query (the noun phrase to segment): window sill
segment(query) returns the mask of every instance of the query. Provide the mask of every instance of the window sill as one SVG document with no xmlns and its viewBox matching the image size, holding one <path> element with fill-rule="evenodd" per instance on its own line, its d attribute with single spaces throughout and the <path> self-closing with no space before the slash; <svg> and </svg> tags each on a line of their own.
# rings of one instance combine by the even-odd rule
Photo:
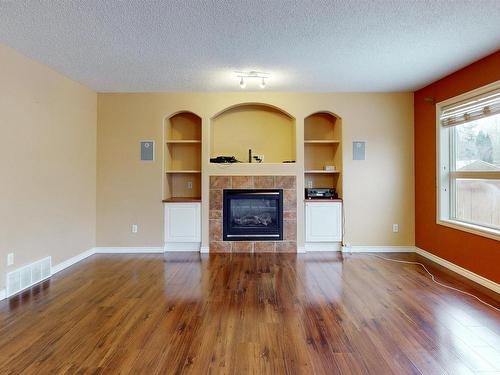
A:
<svg viewBox="0 0 500 375">
<path fill-rule="evenodd" d="M 500 241 L 500 231 L 498 230 L 467 223 L 454 220 L 438 220 L 437 224 L 445 226 L 470 233 L 485 237 L 499 241 Z"/>
</svg>

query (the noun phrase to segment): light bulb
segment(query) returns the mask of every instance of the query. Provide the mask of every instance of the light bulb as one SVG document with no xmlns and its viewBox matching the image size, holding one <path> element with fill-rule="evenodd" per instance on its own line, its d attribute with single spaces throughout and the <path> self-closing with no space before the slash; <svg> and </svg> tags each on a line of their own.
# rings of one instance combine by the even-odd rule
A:
<svg viewBox="0 0 500 375">
<path fill-rule="evenodd" d="M 244 89 L 246 87 L 246 83 L 244 81 L 243 77 L 241 77 L 240 82 L 240 84 L 239 82 L 241 88 Z"/>
<path fill-rule="evenodd" d="M 261 87 L 259 88 L 263 88 L 262 89 L 266 87 L 266 85 L 265 78 L 262 78 L 262 80 L 259 86 Z"/>
</svg>

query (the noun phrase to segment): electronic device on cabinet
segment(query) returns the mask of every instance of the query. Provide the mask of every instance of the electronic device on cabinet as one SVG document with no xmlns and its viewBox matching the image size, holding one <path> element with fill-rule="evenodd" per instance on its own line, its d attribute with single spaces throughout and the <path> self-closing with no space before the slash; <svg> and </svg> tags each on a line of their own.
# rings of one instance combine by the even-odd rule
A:
<svg viewBox="0 0 500 375">
<path fill-rule="evenodd" d="M 313 200 L 314 199 L 338 199 L 338 195 L 335 188 L 306 188 L 305 191 L 305 198 Z"/>
</svg>

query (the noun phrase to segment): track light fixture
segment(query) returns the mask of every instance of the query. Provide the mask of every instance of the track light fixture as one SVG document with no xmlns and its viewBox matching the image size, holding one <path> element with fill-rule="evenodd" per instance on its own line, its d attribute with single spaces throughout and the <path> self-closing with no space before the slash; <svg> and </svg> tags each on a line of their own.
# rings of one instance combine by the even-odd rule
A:
<svg viewBox="0 0 500 375">
<path fill-rule="evenodd" d="M 265 88 L 267 83 L 266 80 L 270 78 L 270 74 L 268 73 L 253 71 L 244 72 L 240 71 L 235 72 L 235 73 L 238 78 L 240 78 L 239 84 L 242 89 L 246 88 L 246 84 L 248 80 L 256 80 L 254 79 L 260 80 L 259 87 L 263 89 Z"/>
</svg>

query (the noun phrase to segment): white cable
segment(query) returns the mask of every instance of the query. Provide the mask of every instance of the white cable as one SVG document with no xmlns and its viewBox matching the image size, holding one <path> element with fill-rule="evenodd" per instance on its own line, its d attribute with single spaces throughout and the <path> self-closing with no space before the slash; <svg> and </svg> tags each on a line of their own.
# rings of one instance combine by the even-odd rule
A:
<svg viewBox="0 0 500 375">
<path fill-rule="evenodd" d="M 500 309 L 484 301 L 478 297 L 472 294 L 467 292 L 450 286 L 442 283 L 436 280 L 434 275 L 429 271 L 425 265 L 419 262 L 399 260 L 395 259 L 386 258 L 379 255 L 372 255 L 383 260 L 395 262 L 422 266 L 425 271 L 429 274 L 433 282 L 445 288 L 456 291 L 474 298 L 483 304 L 492 308 L 498 312 L 500 312 Z"/>
</svg>

